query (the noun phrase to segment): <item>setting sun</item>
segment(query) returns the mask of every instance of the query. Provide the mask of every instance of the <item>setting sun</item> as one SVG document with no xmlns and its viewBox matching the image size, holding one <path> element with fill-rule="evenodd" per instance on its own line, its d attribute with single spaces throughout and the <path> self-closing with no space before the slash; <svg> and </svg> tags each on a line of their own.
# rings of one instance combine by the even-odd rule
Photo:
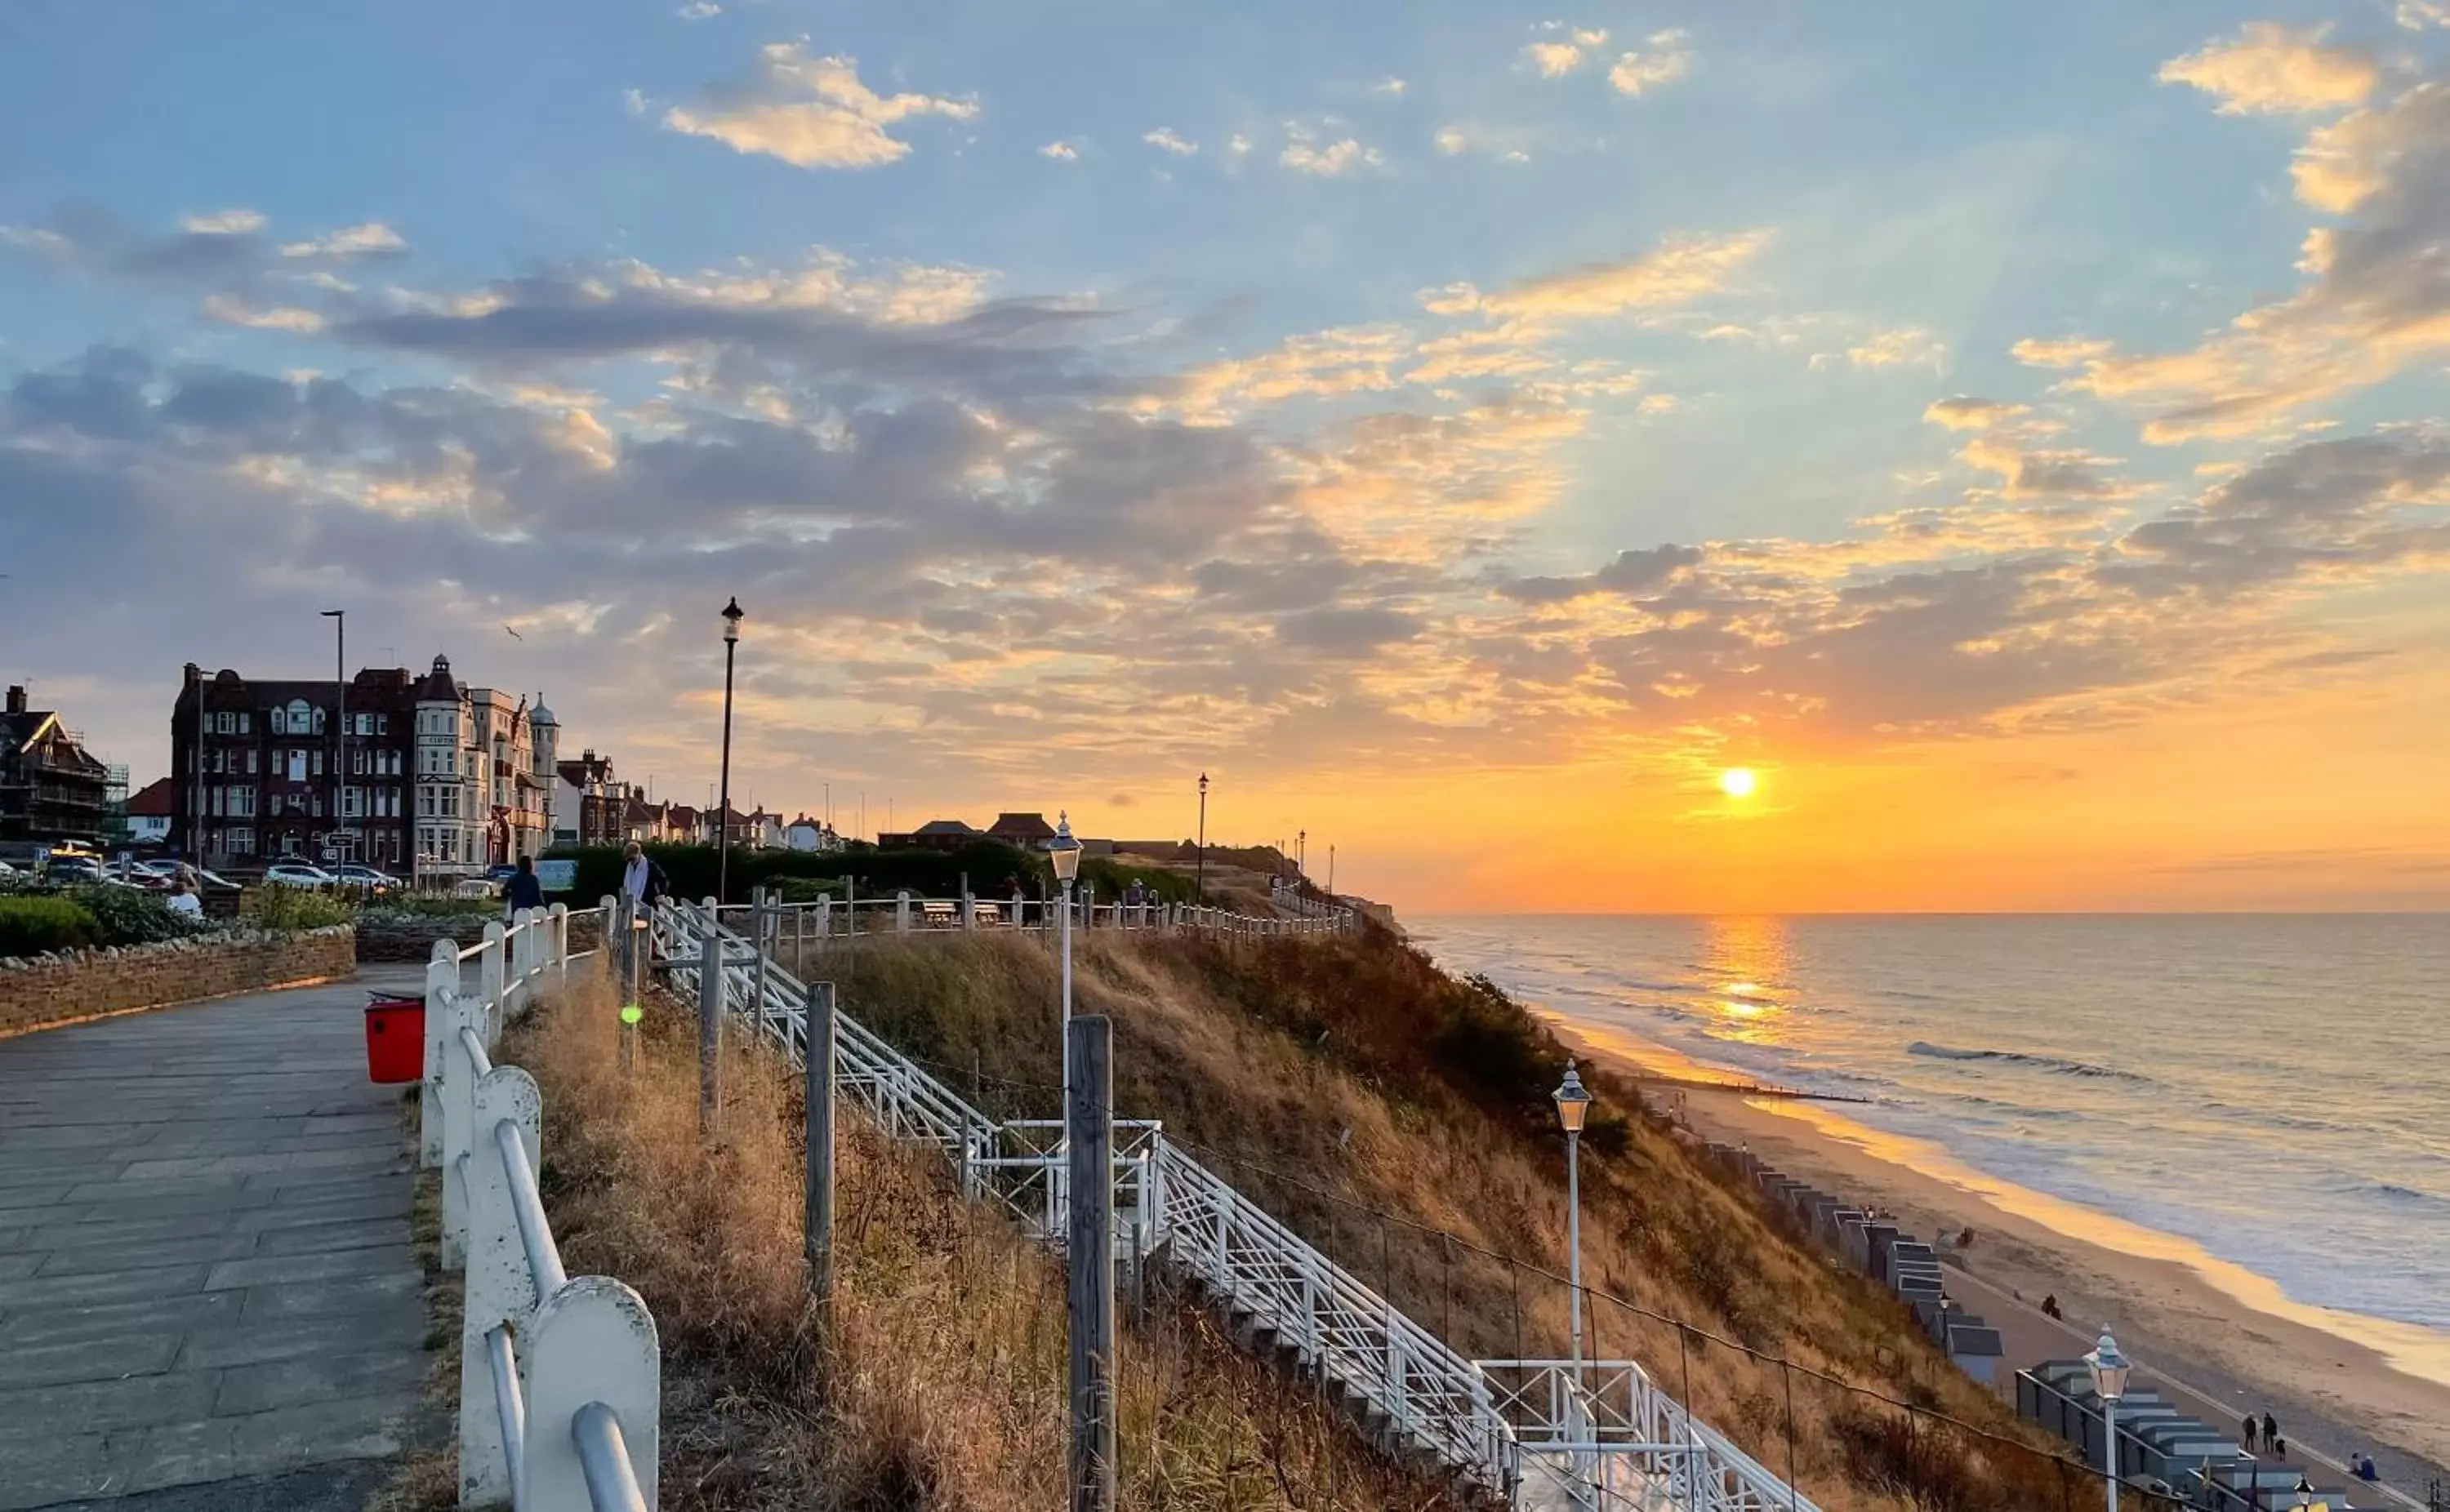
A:
<svg viewBox="0 0 2450 1512">
<path fill-rule="evenodd" d="M 1731 798 L 1740 799 L 1752 796 L 1757 786 L 1757 776 L 1750 768 L 1736 767 L 1724 770 L 1720 777 L 1720 785 L 1723 792 Z"/>
</svg>

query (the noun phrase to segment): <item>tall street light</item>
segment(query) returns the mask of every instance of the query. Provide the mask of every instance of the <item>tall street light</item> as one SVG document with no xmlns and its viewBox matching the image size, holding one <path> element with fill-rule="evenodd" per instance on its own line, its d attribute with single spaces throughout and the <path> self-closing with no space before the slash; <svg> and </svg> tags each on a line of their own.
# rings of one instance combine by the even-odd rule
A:
<svg viewBox="0 0 2450 1512">
<path fill-rule="evenodd" d="M 1067 1096 L 1073 1084 L 1068 1025 L 1072 1016 L 1073 985 L 1071 933 L 1073 888 L 1079 870 L 1082 847 L 1068 827 L 1068 811 L 1060 811 L 1056 835 L 1046 843 L 1046 849 L 1062 894 L 1060 936 L 1060 1012 L 1063 1038 L 1064 1072 L 1063 1084 Z"/>
<path fill-rule="evenodd" d="M 342 789 L 346 746 L 345 610 L 319 611 L 319 617 L 334 618 L 336 630 L 336 654 L 337 725 L 331 789 L 331 828 L 346 832 L 346 826 L 342 820 Z M 343 859 L 354 861 L 359 859 L 352 853 Z"/>
<path fill-rule="evenodd" d="M 1307 896 L 1306 843 L 1307 832 L 1305 827 L 1297 831 L 1296 842 L 1296 902 L 1298 911 L 1306 917 L 1310 911 Z"/>
<path fill-rule="evenodd" d="M 1566 1137 L 1569 1184 L 1568 1225 L 1572 1363 L 1578 1384 L 1584 1375 L 1583 1300 L 1579 1233 L 1579 1138 L 1592 1099 L 1580 1079 L 1576 1066 L 1569 1059 L 1561 1084 L 1552 1095 Z"/>
<path fill-rule="evenodd" d="M 734 664 L 741 622 L 745 615 L 734 595 L 720 612 L 724 622 L 723 636 L 726 648 L 726 671 L 722 728 L 719 804 L 716 819 L 716 842 L 718 848 L 718 903 L 728 901 L 729 813 L 729 771 L 731 738 Z"/>
<path fill-rule="evenodd" d="M 2108 1512 L 2117 1512 L 2120 1482 L 2119 1457 L 2116 1445 L 2115 1409 L 2126 1389 L 2133 1366 L 2122 1353 L 2107 1328 L 2100 1336 L 2096 1349 L 2084 1357 L 2097 1396 L 2102 1404 L 2108 1475 Z"/>
<path fill-rule="evenodd" d="M 1204 906 L 1205 824 L 1205 813 L 1210 783 L 1208 775 L 1203 771 L 1198 778 L 1199 811 L 1198 816 L 1198 848 L 1196 865 L 1196 901 Z"/>
</svg>

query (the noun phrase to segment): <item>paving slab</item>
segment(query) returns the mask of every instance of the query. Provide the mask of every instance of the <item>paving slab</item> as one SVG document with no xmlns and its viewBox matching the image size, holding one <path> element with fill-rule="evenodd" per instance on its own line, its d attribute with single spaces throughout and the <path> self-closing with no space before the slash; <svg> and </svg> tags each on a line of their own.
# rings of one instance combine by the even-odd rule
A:
<svg viewBox="0 0 2450 1512">
<path fill-rule="evenodd" d="M 402 1137 L 400 1090 L 364 1079 L 361 980 L 115 1018 L 0 1040 L 0 1509 L 109 1507 L 114 1512 L 355 1507 L 407 1437 L 428 1363 L 423 1279 L 408 1243 L 414 1161 Z M 414 985 L 415 969 L 379 975 L 381 985 Z"/>
</svg>

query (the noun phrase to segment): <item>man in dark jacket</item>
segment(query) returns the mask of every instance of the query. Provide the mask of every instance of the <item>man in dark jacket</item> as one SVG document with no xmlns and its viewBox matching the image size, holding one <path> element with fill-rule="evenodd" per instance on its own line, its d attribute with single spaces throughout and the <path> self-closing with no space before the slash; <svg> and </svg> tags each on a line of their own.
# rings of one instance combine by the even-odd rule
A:
<svg viewBox="0 0 2450 1512">
<path fill-rule="evenodd" d="M 545 906 L 540 882 L 535 873 L 533 858 L 523 856 L 516 862 L 516 869 L 505 885 L 506 913 L 509 919 L 515 922 L 523 912 Z"/>
</svg>

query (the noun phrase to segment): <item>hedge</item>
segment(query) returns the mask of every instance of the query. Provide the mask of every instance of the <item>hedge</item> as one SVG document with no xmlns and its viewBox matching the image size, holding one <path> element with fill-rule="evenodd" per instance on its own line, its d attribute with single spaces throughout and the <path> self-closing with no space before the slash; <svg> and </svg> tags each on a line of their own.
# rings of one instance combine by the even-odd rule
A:
<svg viewBox="0 0 2450 1512">
<path fill-rule="evenodd" d="M 69 898 L 51 896 L 0 898 L 0 957 L 29 957 L 88 947 L 97 943 L 102 933 L 93 913 Z"/>
</svg>

